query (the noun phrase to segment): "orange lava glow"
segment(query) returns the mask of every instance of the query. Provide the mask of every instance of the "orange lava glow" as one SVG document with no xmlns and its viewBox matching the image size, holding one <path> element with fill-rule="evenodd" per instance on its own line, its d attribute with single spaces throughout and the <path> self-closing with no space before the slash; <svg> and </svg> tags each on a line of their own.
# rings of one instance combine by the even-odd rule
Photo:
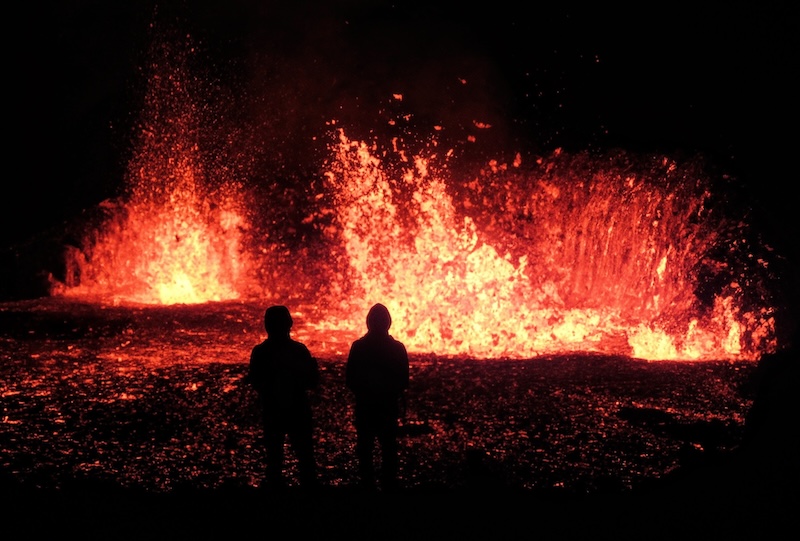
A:
<svg viewBox="0 0 800 541">
<path fill-rule="evenodd" d="M 711 194 L 697 187 L 702 185 L 667 159 L 661 162 L 661 179 L 647 178 L 634 172 L 601 167 L 589 174 L 576 159 L 559 168 L 560 152 L 531 170 L 508 172 L 522 165 L 518 155 L 510 167 L 493 163 L 468 185 L 459 212 L 447 184 L 447 166 L 435 170 L 431 162 L 446 153 L 401 158 L 401 171 L 390 178 L 384 163 L 366 143 L 349 140 L 342 131 L 328 177 L 329 188 L 335 193 L 336 211 L 354 282 L 361 294 L 346 313 L 357 315 L 335 320 L 338 326 L 361 329 L 364 307 L 383 301 L 395 316 L 394 331 L 413 350 L 476 358 L 526 358 L 573 351 L 600 352 L 653 360 L 753 359 L 774 345 L 772 320 L 767 309 L 743 310 L 741 285 L 735 281 L 724 285 L 705 309 L 699 308 L 695 293 L 698 262 L 722 240 L 719 232 L 709 227 L 714 218 L 707 206 Z M 404 208 L 397 200 L 398 186 L 404 193 Z"/>
<path fill-rule="evenodd" d="M 68 279 L 63 292 L 71 296 L 98 298 L 117 303 L 130 302 L 149 304 L 188 304 L 237 299 L 249 278 L 250 264 L 248 256 L 241 248 L 242 235 L 249 227 L 239 183 L 233 179 L 229 168 L 217 164 L 204 153 L 203 144 L 211 114 L 198 98 L 200 81 L 189 76 L 186 66 L 175 67 L 171 48 L 161 52 L 170 60 L 154 61 L 142 119 L 134 146 L 135 151 L 128 165 L 128 193 L 119 201 L 106 201 L 102 206 L 107 217 L 101 227 L 88 233 L 83 249 L 67 253 Z"/>
<path fill-rule="evenodd" d="M 211 159 L 202 144 L 209 121 L 181 70 L 155 70 L 145 107 L 146 112 L 129 167 L 129 192 L 106 208 L 107 220 L 88 233 L 84 247 L 68 253 L 69 279 L 52 293 L 117 303 L 188 304 L 230 300 L 271 302 L 298 283 L 327 285 L 317 298 L 305 299 L 325 315 L 306 323 L 311 333 L 362 333 L 367 307 L 376 302 L 387 304 L 394 318 L 392 332 L 413 352 L 474 358 L 528 358 L 570 352 L 597 352 L 653 360 L 754 360 L 776 348 L 772 311 L 759 284 L 731 261 L 747 225 L 725 219 L 703 173 L 665 157 L 651 160 L 643 167 L 624 155 L 599 158 L 561 153 L 526 161 L 519 153 L 507 163 L 494 160 L 466 179 L 450 167 L 454 154 L 431 139 L 426 152 L 411 152 L 396 138 L 386 151 L 336 131 L 315 200 L 320 206 L 307 211 L 302 224 L 314 226 L 340 256 L 290 259 L 291 265 L 279 269 L 264 258 L 271 252 L 269 231 L 253 233 L 249 216 L 271 210 L 247 197 L 243 179 L 232 178 L 232 168 Z"/>
</svg>

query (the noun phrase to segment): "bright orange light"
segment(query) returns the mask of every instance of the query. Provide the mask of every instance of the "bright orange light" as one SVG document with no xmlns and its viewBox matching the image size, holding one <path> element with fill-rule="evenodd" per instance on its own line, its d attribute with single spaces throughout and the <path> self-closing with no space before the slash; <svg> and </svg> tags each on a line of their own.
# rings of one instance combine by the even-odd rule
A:
<svg viewBox="0 0 800 541">
<path fill-rule="evenodd" d="M 69 253 L 68 264 L 74 281 L 59 290 L 67 295 L 101 298 L 115 302 L 133 302 L 149 304 L 188 304 L 237 299 L 252 273 L 252 264 L 248 255 L 242 249 L 242 238 L 249 225 L 245 217 L 245 206 L 237 182 L 223 176 L 225 168 L 213 168 L 204 154 L 201 139 L 205 125 L 205 111 L 197 96 L 197 81 L 189 76 L 180 60 L 182 55 L 166 50 L 168 60 L 154 61 L 142 120 L 135 143 L 135 152 L 128 165 L 128 192 L 124 200 L 105 203 L 106 221 L 99 230 L 88 232 L 84 250 Z"/>
<path fill-rule="evenodd" d="M 527 165 L 519 152 L 510 161 L 492 160 L 470 178 L 454 178 L 447 164 L 455 155 L 432 138 L 426 152 L 413 152 L 395 135 L 386 150 L 351 139 L 340 129 L 331 145 L 322 185 L 298 225 L 316 228 L 343 257 L 310 256 L 308 246 L 280 247 L 293 267 L 280 267 L 258 260 L 269 251 L 270 231 L 260 232 L 256 247 L 246 236 L 253 226 L 247 221 L 257 203 L 247 200 L 240 182 L 226 176 L 228 168 L 210 163 L 201 139 L 209 123 L 185 73 L 166 64 L 154 70 L 145 115 L 128 172 L 129 192 L 118 202 L 108 204 L 108 218 L 97 231 L 88 231 L 85 248 L 69 253 L 72 280 L 54 290 L 54 294 L 149 304 L 201 303 L 237 299 L 257 302 L 324 282 L 328 287 L 308 302 L 319 321 L 307 321 L 308 332 L 361 334 L 367 307 L 376 302 L 387 304 L 394 318 L 392 331 L 411 351 L 475 358 L 527 358 L 569 352 L 598 352 L 654 360 L 751 360 L 776 349 L 772 310 L 753 279 L 731 270 L 724 253 L 731 236 L 724 233 L 746 227 L 719 217 L 703 173 L 665 158 L 640 167 L 625 157 L 569 156 L 560 149 Z M 705 273 L 713 277 L 714 287 L 704 287 Z"/>
<path fill-rule="evenodd" d="M 490 161 L 484 175 L 467 184 L 469 191 L 463 204 L 469 213 L 458 212 L 446 182 L 447 169 L 433 170 L 430 158 L 400 156 L 407 167 L 392 179 L 385 165 L 365 142 L 352 141 L 340 130 L 333 165 L 327 176 L 329 188 L 336 194 L 336 211 L 350 263 L 350 276 L 362 294 L 331 324 L 320 322 L 320 329 L 361 328 L 364 309 L 376 301 L 386 303 L 394 317 L 393 332 L 413 350 L 477 358 L 525 358 L 572 351 L 613 353 L 654 360 L 753 359 L 774 346 L 773 321 L 767 311 L 746 311 L 741 304 L 741 289 L 735 281 L 723 287 L 704 314 L 698 308 L 696 267 L 720 239 L 707 204 L 711 194 L 672 162 L 664 160 L 661 171 L 663 186 L 636 172 L 597 167 L 595 171 L 558 167 L 559 150 L 550 161 L 539 161 L 536 174 L 511 172 L 502 162 Z M 395 185 L 411 192 L 409 208 L 401 207 Z M 505 236 L 502 249 L 492 240 Z M 515 155 L 514 168 L 521 166 L 521 156 Z"/>
</svg>

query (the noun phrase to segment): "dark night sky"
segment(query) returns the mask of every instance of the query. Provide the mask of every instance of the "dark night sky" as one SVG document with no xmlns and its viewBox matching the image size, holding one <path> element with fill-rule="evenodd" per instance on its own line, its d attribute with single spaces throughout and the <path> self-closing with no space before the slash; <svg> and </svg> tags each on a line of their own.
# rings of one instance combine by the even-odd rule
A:
<svg viewBox="0 0 800 541">
<path fill-rule="evenodd" d="M 6 76 L 7 102 L 13 123 L 7 183 L 16 192 L 3 198 L 3 243 L 7 245 L 62 222 L 118 192 L 142 91 L 141 70 L 152 35 L 148 25 L 172 22 L 202 44 L 214 69 L 233 74 L 249 89 L 246 99 L 275 112 L 292 95 L 297 108 L 277 125 L 287 141 L 295 129 L 304 135 L 323 129 L 323 121 L 339 114 L 368 123 L 391 92 L 402 91 L 419 122 L 454 127 L 478 115 L 493 121 L 501 146 L 529 146 L 545 151 L 559 146 L 576 150 L 619 146 L 627 150 L 702 153 L 739 177 L 747 196 L 770 211 L 763 214 L 768 228 L 796 228 L 795 198 L 783 190 L 795 182 L 797 138 L 797 18 L 791 2 L 647 2 L 638 7 L 609 7 L 566 1 L 522 11 L 519 3 L 506 0 L 473 3 L 406 1 L 277 2 L 269 0 L 104 2 L 79 0 L 68 2 L 49 1 L 24 8 L 8 23 L 23 31 L 10 49 L 13 76 Z M 471 81 L 465 88 L 453 83 L 461 76 Z"/>
</svg>

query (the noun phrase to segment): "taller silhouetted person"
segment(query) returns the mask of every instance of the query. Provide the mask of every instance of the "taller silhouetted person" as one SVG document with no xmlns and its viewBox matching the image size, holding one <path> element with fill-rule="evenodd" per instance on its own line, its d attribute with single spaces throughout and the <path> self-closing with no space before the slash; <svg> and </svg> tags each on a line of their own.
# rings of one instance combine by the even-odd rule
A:
<svg viewBox="0 0 800 541">
<path fill-rule="evenodd" d="M 391 336 L 388 332 L 392 321 L 388 309 L 382 304 L 375 304 L 369 311 L 366 319 L 367 333 L 352 343 L 346 365 L 346 385 L 352 392 L 355 400 L 354 421 L 357 434 L 356 452 L 360 482 L 364 488 L 376 488 L 376 470 L 373 458 L 376 441 L 380 447 L 381 457 L 380 480 L 383 491 L 397 488 L 399 468 L 398 422 L 401 415 L 401 402 L 409 385 L 409 361 L 405 345 Z"/>
<path fill-rule="evenodd" d="M 313 417 L 309 391 L 319 386 L 320 376 L 318 364 L 306 346 L 290 337 L 293 320 L 286 306 L 271 306 L 265 312 L 264 323 L 268 338 L 253 348 L 250 356 L 248 380 L 258 394 L 262 411 L 263 431 L 265 445 L 266 473 L 265 483 L 267 487 L 280 488 L 286 486 L 283 474 L 284 458 L 284 444 L 287 437 L 297 459 L 300 484 L 304 487 L 312 487 L 317 485 L 317 469 L 313 436 Z"/>
</svg>

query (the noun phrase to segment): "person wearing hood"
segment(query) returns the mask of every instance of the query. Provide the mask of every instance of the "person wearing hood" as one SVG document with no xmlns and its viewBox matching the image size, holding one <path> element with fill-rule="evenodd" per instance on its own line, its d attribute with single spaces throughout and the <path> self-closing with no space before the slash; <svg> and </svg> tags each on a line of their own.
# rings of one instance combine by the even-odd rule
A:
<svg viewBox="0 0 800 541">
<path fill-rule="evenodd" d="M 320 382 L 320 375 L 318 363 L 306 346 L 290 337 L 293 320 L 287 306 L 271 306 L 265 311 L 264 322 L 267 338 L 252 349 L 247 380 L 257 392 L 261 406 L 266 458 L 266 468 L 265 487 L 280 488 L 286 486 L 283 475 L 284 459 L 284 444 L 287 437 L 297 460 L 301 487 L 317 487 L 317 468 L 313 437 L 313 416 L 309 392 L 317 388 Z"/>
<path fill-rule="evenodd" d="M 373 454 L 377 443 L 380 449 L 380 482 L 382 490 L 391 491 L 397 487 L 399 468 L 399 422 L 402 412 L 401 404 L 406 390 L 409 386 L 409 361 L 406 346 L 388 333 L 392 322 L 388 309 L 381 303 L 371 306 L 366 319 L 367 333 L 352 343 L 347 360 L 345 374 L 347 386 L 354 396 L 354 423 L 357 435 L 356 452 L 360 484 L 370 490 L 376 486 L 376 471 Z"/>
</svg>

